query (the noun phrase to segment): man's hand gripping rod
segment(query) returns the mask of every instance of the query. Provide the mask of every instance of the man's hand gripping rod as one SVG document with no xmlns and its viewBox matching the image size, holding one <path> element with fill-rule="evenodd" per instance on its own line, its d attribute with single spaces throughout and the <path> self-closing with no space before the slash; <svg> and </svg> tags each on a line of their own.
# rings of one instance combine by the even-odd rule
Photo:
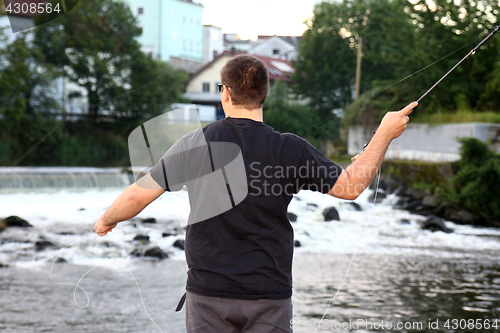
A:
<svg viewBox="0 0 500 333">
<path fill-rule="evenodd" d="M 487 36 L 475 47 L 465 56 L 452 68 L 441 78 L 427 91 L 416 101 L 419 102 L 426 96 L 440 83 L 454 70 L 461 64 L 470 56 L 474 54 L 483 44 L 497 32 L 500 30 L 500 25 L 497 25 L 489 35 Z M 358 154 L 351 159 L 354 162 L 365 149 L 369 144 L 369 142 L 365 144 L 365 145 L 362 152 Z"/>
</svg>

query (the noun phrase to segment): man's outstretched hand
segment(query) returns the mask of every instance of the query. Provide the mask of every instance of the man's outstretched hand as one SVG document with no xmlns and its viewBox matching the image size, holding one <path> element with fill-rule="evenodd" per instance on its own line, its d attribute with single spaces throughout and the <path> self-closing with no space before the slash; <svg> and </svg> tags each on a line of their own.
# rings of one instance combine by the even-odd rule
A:
<svg viewBox="0 0 500 333">
<path fill-rule="evenodd" d="M 418 104 L 417 102 L 413 102 L 400 111 L 392 112 L 388 112 L 383 118 L 379 127 L 377 131 L 383 131 L 383 134 L 387 136 L 390 140 L 397 138 L 403 133 L 406 128 L 409 121 L 409 115 Z"/>
<path fill-rule="evenodd" d="M 398 137 L 403 133 L 406 128 L 409 121 L 409 115 L 418 104 L 417 102 L 413 102 L 400 111 L 390 112 L 387 113 L 382 120 L 378 130 L 376 131 L 382 131 L 383 134 L 387 136 L 389 140 L 394 139 Z M 351 158 L 351 161 L 354 162 L 358 159 L 361 153 Z"/>
<path fill-rule="evenodd" d="M 102 215 L 97 221 L 94 227 L 94 231 L 100 236 L 104 236 L 105 235 L 109 232 L 111 232 L 114 227 L 116 227 L 117 223 L 110 225 L 105 224 L 103 220 L 103 219 Z"/>
</svg>

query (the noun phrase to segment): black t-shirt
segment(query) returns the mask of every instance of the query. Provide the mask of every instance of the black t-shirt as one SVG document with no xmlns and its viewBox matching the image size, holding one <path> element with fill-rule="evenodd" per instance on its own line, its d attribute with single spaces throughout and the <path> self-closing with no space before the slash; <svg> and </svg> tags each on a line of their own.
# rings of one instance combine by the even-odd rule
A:
<svg viewBox="0 0 500 333">
<path fill-rule="evenodd" d="M 304 189 L 327 193 L 333 186 L 343 170 L 323 155 L 305 140 L 293 134 L 281 134 L 261 122 L 243 118 L 226 118 L 203 127 L 204 138 L 209 147 L 215 143 L 231 143 L 240 148 L 246 179 L 245 196 L 235 202 L 230 192 L 232 207 L 213 217 L 195 223 L 188 223 L 186 232 L 185 251 L 188 267 L 187 291 L 206 296 L 241 299 L 285 299 L 292 295 L 292 260 L 294 245 L 293 229 L 287 217 L 287 208 L 294 194 Z M 177 162 L 172 163 L 163 158 L 150 172 L 154 180 L 168 190 L 172 190 L 166 175 L 180 169 L 185 170 L 192 169 L 192 164 L 200 164 L 199 159 L 189 161 L 191 154 L 177 154 Z M 211 186 L 188 185 L 191 209 L 190 218 L 192 222 L 193 208 L 194 202 L 213 197 L 227 197 L 211 190 Z M 212 160 L 209 164 L 213 171 L 217 169 Z M 202 177 L 207 174 L 207 170 L 199 172 Z M 226 184 L 229 177 L 224 173 Z M 182 184 L 175 184 L 177 189 Z M 226 187 L 231 191 L 231 184 Z"/>
</svg>

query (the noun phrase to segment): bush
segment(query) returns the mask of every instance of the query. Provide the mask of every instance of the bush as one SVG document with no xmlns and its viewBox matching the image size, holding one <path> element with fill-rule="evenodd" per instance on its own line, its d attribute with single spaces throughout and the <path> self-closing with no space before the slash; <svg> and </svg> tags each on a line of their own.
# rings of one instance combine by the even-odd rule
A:
<svg viewBox="0 0 500 333">
<path fill-rule="evenodd" d="M 461 138 L 460 141 L 462 145 L 460 152 L 461 160 L 457 163 L 458 171 L 452 181 L 451 195 L 455 202 L 466 210 L 470 211 L 481 224 L 488 226 L 495 226 L 500 220 L 500 156 L 489 150 L 487 144 L 475 138 Z"/>
</svg>

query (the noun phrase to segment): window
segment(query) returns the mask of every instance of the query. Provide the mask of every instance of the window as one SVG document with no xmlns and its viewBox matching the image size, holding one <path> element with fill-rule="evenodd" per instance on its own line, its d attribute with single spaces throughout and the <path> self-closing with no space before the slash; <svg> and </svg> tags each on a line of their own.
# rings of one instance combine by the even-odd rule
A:
<svg viewBox="0 0 500 333">
<path fill-rule="evenodd" d="M 273 49 L 273 55 L 279 55 L 280 51 L 279 49 Z"/>
<path fill-rule="evenodd" d="M 202 91 L 205 93 L 209 93 L 210 91 L 210 87 L 209 82 L 203 82 L 202 85 Z"/>
<path fill-rule="evenodd" d="M 183 50 L 186 50 L 187 48 L 187 42 L 186 38 L 183 38 Z"/>
<path fill-rule="evenodd" d="M 217 92 L 219 88 L 218 86 L 220 83 L 221 82 L 216 82 L 215 85 L 215 90 L 213 91 Z"/>
<path fill-rule="evenodd" d="M 183 24 L 186 25 L 187 24 L 187 20 L 186 16 L 183 16 Z"/>
<path fill-rule="evenodd" d="M 144 27 L 140 26 L 138 26 L 139 32 L 139 36 L 143 36 L 144 34 Z"/>
<path fill-rule="evenodd" d="M 194 20 L 191 16 L 190 21 L 190 25 L 193 26 L 194 24 Z"/>
<path fill-rule="evenodd" d="M 143 6 L 139 6 L 138 8 L 137 6 L 137 15 L 139 16 L 143 16 L 144 14 L 144 8 Z"/>
<path fill-rule="evenodd" d="M 213 52 L 213 57 L 216 58 L 218 54 L 218 52 L 219 51 L 215 50 Z"/>
<path fill-rule="evenodd" d="M 190 50 L 192 53 L 194 44 L 193 40 L 190 40 Z"/>
</svg>

